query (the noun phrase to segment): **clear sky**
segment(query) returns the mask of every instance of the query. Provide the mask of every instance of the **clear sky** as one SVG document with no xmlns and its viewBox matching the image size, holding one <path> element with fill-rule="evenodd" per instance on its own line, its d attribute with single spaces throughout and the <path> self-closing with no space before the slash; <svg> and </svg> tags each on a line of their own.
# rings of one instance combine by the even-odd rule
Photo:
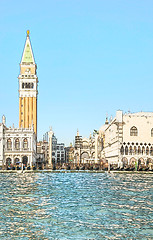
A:
<svg viewBox="0 0 153 240">
<path fill-rule="evenodd" d="M 26 30 L 30 28 L 30 37 L 36 62 L 38 69 L 39 90 L 38 101 L 38 139 L 42 138 L 43 133 L 49 130 L 49 126 L 52 126 L 58 140 L 66 143 L 66 145 L 73 141 L 78 127 L 81 136 L 88 136 L 95 129 L 99 129 L 104 122 L 106 114 L 115 116 L 116 110 L 120 109 L 127 113 L 128 109 L 132 112 L 143 111 L 153 111 L 153 0 L 147 0 L 56 0 L 45 0 L 41 1 L 37 0 L 28 0 L 24 1 L 18 0 L 0 0 L 0 115 L 6 114 L 7 121 L 7 126 L 12 126 L 13 122 L 18 127 L 18 107 L 19 103 L 18 96 L 18 85 L 19 63 L 21 58 L 26 37 Z"/>
</svg>

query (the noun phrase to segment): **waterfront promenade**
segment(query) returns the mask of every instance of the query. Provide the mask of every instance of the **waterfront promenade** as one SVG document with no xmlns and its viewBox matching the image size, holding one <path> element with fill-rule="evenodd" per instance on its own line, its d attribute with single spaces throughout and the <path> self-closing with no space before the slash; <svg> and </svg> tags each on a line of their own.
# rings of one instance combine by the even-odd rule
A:
<svg viewBox="0 0 153 240">
<path fill-rule="evenodd" d="M 153 174 L 153 171 L 110 171 L 110 172 L 102 170 L 74 170 L 55 170 L 47 169 L 45 170 L 23 170 L 23 172 L 20 170 L 0 170 L 0 173 L 110 173 L 127 174 Z"/>
</svg>

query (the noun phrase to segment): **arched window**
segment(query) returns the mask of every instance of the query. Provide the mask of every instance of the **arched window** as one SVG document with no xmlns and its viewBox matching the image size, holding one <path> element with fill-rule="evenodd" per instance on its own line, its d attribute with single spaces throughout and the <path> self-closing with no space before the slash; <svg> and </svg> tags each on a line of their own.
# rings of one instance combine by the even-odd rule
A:
<svg viewBox="0 0 153 240">
<path fill-rule="evenodd" d="M 26 137 L 23 142 L 23 149 L 27 150 L 28 148 L 28 142 Z"/>
<path fill-rule="evenodd" d="M 151 137 L 153 137 L 153 127 L 151 130 Z"/>
<path fill-rule="evenodd" d="M 130 130 L 130 136 L 138 136 L 138 131 L 136 127 L 134 125 Z"/>
<path fill-rule="evenodd" d="M 20 162 L 19 158 L 15 158 L 14 160 L 14 164 L 16 164 Z"/>
<path fill-rule="evenodd" d="M 142 154 L 145 154 L 145 147 L 143 145 L 142 150 Z"/>
<path fill-rule="evenodd" d="M 126 145 L 125 150 L 125 155 L 128 155 L 128 147 Z"/>
<path fill-rule="evenodd" d="M 24 88 L 24 83 L 22 83 L 22 88 Z"/>
<path fill-rule="evenodd" d="M 27 156 L 23 156 L 22 161 L 22 162 L 27 168 L 28 158 Z"/>
<path fill-rule="evenodd" d="M 12 142 L 10 138 L 7 140 L 7 148 L 8 150 L 12 150 Z"/>
<path fill-rule="evenodd" d="M 132 146 L 130 146 L 129 150 L 129 154 L 132 155 Z"/>
<path fill-rule="evenodd" d="M 149 147 L 147 145 L 146 150 L 146 155 L 149 155 Z"/>
<path fill-rule="evenodd" d="M 124 155 L 124 147 L 122 146 L 120 150 L 121 154 Z"/>
<path fill-rule="evenodd" d="M 18 137 L 15 141 L 15 149 L 19 150 L 20 146 L 20 143 Z"/>
<path fill-rule="evenodd" d="M 8 165 L 6 166 L 11 165 L 12 161 L 11 158 L 7 158 L 6 161 L 6 165 Z"/>
<path fill-rule="evenodd" d="M 139 145 L 138 148 L 138 154 L 141 154 L 141 149 Z"/>
<path fill-rule="evenodd" d="M 134 146 L 134 154 L 137 154 L 137 148 L 138 147 Z"/>
</svg>

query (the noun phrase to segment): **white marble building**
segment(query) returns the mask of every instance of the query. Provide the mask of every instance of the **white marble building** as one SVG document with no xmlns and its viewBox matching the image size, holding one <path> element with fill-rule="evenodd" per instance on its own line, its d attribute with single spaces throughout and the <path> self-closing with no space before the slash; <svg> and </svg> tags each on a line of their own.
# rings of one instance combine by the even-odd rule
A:
<svg viewBox="0 0 153 240">
<path fill-rule="evenodd" d="M 99 161 L 100 154 L 102 149 L 102 146 L 100 141 L 98 142 L 99 137 L 95 132 L 92 137 L 91 133 L 88 139 L 87 137 L 81 138 L 83 137 L 79 135 L 79 131 L 77 131 L 77 136 L 75 136 L 75 140 L 74 155 L 74 163 L 78 165 L 80 164 L 93 163 L 98 163 Z"/>
<path fill-rule="evenodd" d="M 100 128 L 99 133 L 100 138 L 103 140 L 103 150 L 101 153 L 101 159 L 108 160 L 108 163 L 113 164 L 118 164 L 118 166 L 127 165 L 132 165 L 139 164 L 146 165 L 153 164 L 153 112 L 149 112 L 127 113 L 123 114 L 123 112 L 119 110 L 116 113 L 116 117 L 109 122 L 108 121 Z"/>
<path fill-rule="evenodd" d="M 18 162 L 22 163 L 26 166 L 30 166 L 35 165 L 36 159 L 36 135 L 34 131 L 34 127 L 32 126 L 31 128 L 25 129 L 27 128 L 22 128 L 6 127 L 5 122 L 5 118 L 3 115 L 2 123 L 0 123 L 0 166 L 3 167 L 7 166 L 11 164 L 14 165 Z"/>
</svg>

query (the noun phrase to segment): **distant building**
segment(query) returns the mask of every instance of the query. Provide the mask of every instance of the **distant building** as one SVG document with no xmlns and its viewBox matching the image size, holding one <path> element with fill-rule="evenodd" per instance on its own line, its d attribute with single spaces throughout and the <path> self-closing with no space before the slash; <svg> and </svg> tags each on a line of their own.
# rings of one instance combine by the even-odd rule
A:
<svg viewBox="0 0 153 240">
<path fill-rule="evenodd" d="M 61 165 L 61 164 L 65 163 L 65 156 L 64 143 L 58 143 L 57 140 L 56 136 L 55 136 L 53 131 L 52 130 L 51 128 L 48 134 L 49 138 L 49 165 L 51 166 L 55 164 Z"/>
<path fill-rule="evenodd" d="M 48 133 L 47 131 L 43 136 L 43 141 L 49 142 L 49 138 Z"/>
<path fill-rule="evenodd" d="M 40 163 L 40 159 L 44 164 L 46 164 L 48 163 L 49 155 L 49 145 L 47 141 L 41 141 L 37 142 L 37 152 L 39 160 Z"/>
<path fill-rule="evenodd" d="M 71 143 L 69 147 L 65 147 L 65 161 L 66 163 L 70 163 L 74 162 L 74 147 L 72 145 Z"/>
<path fill-rule="evenodd" d="M 106 123 L 100 128 L 99 133 L 99 137 L 103 142 L 103 149 L 101 152 L 101 159 L 105 159 L 111 164 L 117 164 L 118 166 L 139 164 L 144 165 L 153 165 L 153 112 L 149 112 L 127 113 L 123 114 L 120 110 L 116 112 L 116 116 L 110 122 L 106 121 Z"/>
<path fill-rule="evenodd" d="M 27 128 L 22 128 L 6 127 L 5 118 L 3 115 L 3 119 L 1 124 L 0 122 L 0 166 L 16 165 L 17 164 L 22 163 L 26 166 L 30 166 L 35 165 L 36 161 L 36 137 L 33 126 L 31 128 L 25 129 Z"/>
</svg>

